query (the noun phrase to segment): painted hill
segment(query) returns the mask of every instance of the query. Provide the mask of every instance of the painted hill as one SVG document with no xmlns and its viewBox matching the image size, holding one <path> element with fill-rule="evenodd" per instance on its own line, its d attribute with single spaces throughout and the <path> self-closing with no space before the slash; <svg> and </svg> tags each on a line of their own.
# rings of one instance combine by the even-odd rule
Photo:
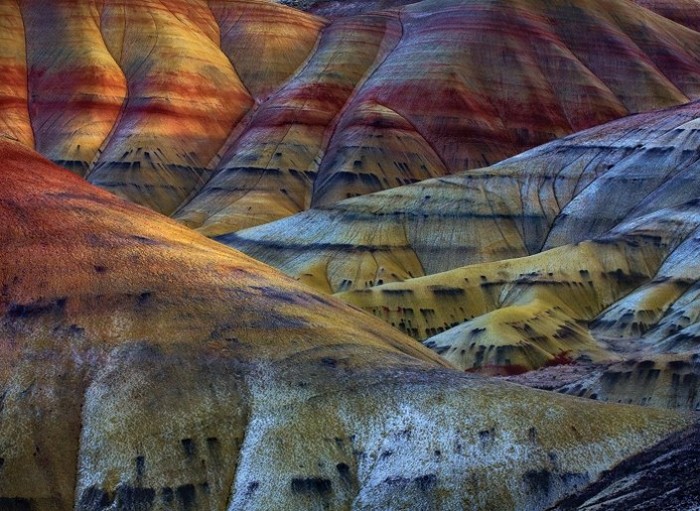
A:
<svg viewBox="0 0 700 511">
<path fill-rule="evenodd" d="M 383 323 L 324 296 L 310 291 L 277 272 L 148 210 L 127 203 L 50 164 L 16 142 L 0 141 L 1 225 L 0 386 L 3 390 L 0 411 L 0 505 L 7 509 L 55 510 L 116 508 L 123 509 L 271 509 L 416 507 L 503 509 L 533 509 L 552 504 L 616 463 L 688 423 L 689 418 L 666 412 L 597 403 L 467 376 L 447 368 L 436 355 Z"/>
<path fill-rule="evenodd" d="M 323 291 L 334 292 L 363 288 L 446 271 L 466 265 L 491 262 L 539 254 L 543 250 L 601 237 L 626 219 L 633 228 L 632 219 L 647 217 L 643 222 L 688 222 L 694 217 L 683 214 L 684 208 L 693 211 L 699 137 L 700 102 L 676 108 L 632 116 L 544 145 L 495 166 L 347 200 L 328 207 L 318 208 L 280 221 L 219 238 L 221 240 Z M 666 237 L 674 233 L 660 224 L 655 227 Z M 690 253 L 684 262 L 692 264 Z"/>
<path fill-rule="evenodd" d="M 338 296 L 382 318 L 427 345 L 461 369 L 489 374 L 515 374 L 554 365 L 629 360 L 619 368 L 601 369 L 560 390 L 604 400 L 696 409 L 697 373 L 691 358 L 698 352 L 697 252 L 698 208 L 698 123 L 700 103 L 633 116 L 556 141 L 486 169 L 424 182 L 349 200 L 220 239 L 326 292 L 344 291 Z"/>
<path fill-rule="evenodd" d="M 327 19 L 264 0 L 151 0 L 118 4 L 93 0 L 66 1 L 30 0 L 4 5 L 0 11 L 3 45 L 0 60 L 7 71 L 0 93 L 0 130 L 105 189 L 169 215 L 208 235 L 226 234 L 350 197 L 487 165 L 562 135 L 635 112 L 679 104 L 700 96 L 700 34 L 670 19 L 693 26 L 682 16 L 688 9 L 650 6 L 671 20 L 628 1 L 598 0 L 475 2 L 468 0 L 372 3 L 373 13 L 356 3 L 343 3 L 348 15 Z M 328 14 L 339 6 L 330 1 Z"/>
</svg>

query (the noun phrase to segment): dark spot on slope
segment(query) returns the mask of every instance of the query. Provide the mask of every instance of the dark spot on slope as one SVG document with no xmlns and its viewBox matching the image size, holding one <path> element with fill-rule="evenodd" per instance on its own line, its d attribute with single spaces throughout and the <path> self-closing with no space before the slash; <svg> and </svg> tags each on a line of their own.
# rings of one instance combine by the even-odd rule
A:
<svg viewBox="0 0 700 511">
<path fill-rule="evenodd" d="M 181 444 L 186 455 L 186 456 L 190 457 L 194 456 L 196 451 L 196 447 L 194 441 L 190 438 L 186 438 L 181 440 Z"/>
<path fill-rule="evenodd" d="M 85 489 L 82 493 L 77 507 L 77 511 L 101 511 L 111 505 L 112 501 L 107 492 L 95 486 L 92 486 Z M 3 504 L 2 499 L 0 499 L 0 509 L 7 509 L 1 505 Z"/>
<path fill-rule="evenodd" d="M 68 298 L 60 298 L 53 301 L 45 302 L 37 302 L 26 304 L 12 304 L 8 307 L 7 314 L 9 318 L 30 318 L 50 313 L 62 313 L 65 307 Z"/>
<path fill-rule="evenodd" d="M 246 489 L 245 496 L 248 497 L 252 496 L 255 491 L 259 488 L 260 484 L 258 481 L 253 481 L 248 484 L 248 485 Z"/>
<path fill-rule="evenodd" d="M 535 427 L 532 427 L 528 429 L 528 440 L 531 442 L 535 443 L 538 439 L 538 435 L 537 431 Z"/>
<path fill-rule="evenodd" d="M 138 297 L 137 302 L 139 306 L 142 306 L 148 303 L 152 297 L 153 293 L 151 292 L 142 292 Z"/>
<path fill-rule="evenodd" d="M 158 245 L 163 245 L 163 243 L 159 241 L 146 237 L 138 235 L 131 235 L 130 237 L 131 239 L 144 244 L 153 246 Z"/>
<path fill-rule="evenodd" d="M 30 501 L 26 499 L 18 498 L 0 498 L 0 510 L 5 511 L 31 511 L 32 507 Z"/>
<path fill-rule="evenodd" d="M 336 465 L 336 470 L 337 470 L 342 481 L 346 482 L 347 483 L 351 482 L 351 480 L 350 467 L 346 464 L 341 462 Z"/>
<path fill-rule="evenodd" d="M 166 487 L 162 488 L 162 502 L 168 506 L 172 505 L 174 501 L 174 493 L 171 487 Z"/>
<path fill-rule="evenodd" d="M 402 486 L 407 487 L 410 485 L 415 485 L 417 489 L 424 493 L 433 490 L 437 484 L 437 476 L 434 474 L 426 474 L 412 479 L 404 477 L 389 477 L 382 481 L 386 484 L 393 486 Z"/>
<path fill-rule="evenodd" d="M 187 511 L 194 508 L 194 506 L 196 499 L 196 491 L 194 485 L 191 484 L 182 485 L 177 487 L 175 492 L 180 503 L 183 509 Z"/>
<path fill-rule="evenodd" d="M 258 291 L 262 295 L 271 299 L 277 302 L 292 304 L 297 304 L 300 300 L 299 296 L 287 291 L 268 286 L 250 286 L 250 289 Z"/>
<path fill-rule="evenodd" d="M 293 478 L 291 482 L 291 488 L 294 493 L 314 495 L 312 494 L 325 495 L 331 492 L 332 484 L 329 479 L 314 477 L 312 478 Z"/>
<path fill-rule="evenodd" d="M 220 450 L 220 444 L 217 438 L 215 437 L 208 437 L 206 440 L 207 449 L 213 454 L 216 455 Z"/>
<path fill-rule="evenodd" d="M 138 456 L 135 460 L 136 474 L 138 479 L 144 475 L 145 469 L 145 460 L 144 456 Z"/>
<path fill-rule="evenodd" d="M 133 487 L 128 485 L 118 486 L 116 493 L 116 509 L 123 511 L 147 511 L 151 509 L 154 503 L 156 493 L 154 489 L 148 488 Z"/>
<path fill-rule="evenodd" d="M 541 494 L 545 495 L 549 493 L 552 478 L 551 473 L 547 470 L 543 469 L 541 470 L 532 470 L 527 472 L 523 475 L 523 479 L 527 486 L 530 493 Z"/>
<path fill-rule="evenodd" d="M 414 481 L 419 490 L 426 492 L 434 489 L 437 484 L 437 476 L 434 474 L 425 474 L 427 475 L 420 476 L 414 479 Z"/>
<path fill-rule="evenodd" d="M 490 429 L 488 430 L 483 430 L 478 432 L 479 439 L 481 447 L 483 448 L 487 447 L 493 443 L 494 429 Z"/>
</svg>

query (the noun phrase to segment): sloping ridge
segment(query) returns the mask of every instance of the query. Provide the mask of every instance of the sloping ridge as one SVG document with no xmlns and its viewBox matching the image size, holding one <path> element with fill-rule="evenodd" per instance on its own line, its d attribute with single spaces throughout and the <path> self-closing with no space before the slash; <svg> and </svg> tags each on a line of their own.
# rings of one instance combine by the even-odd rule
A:
<svg viewBox="0 0 700 511">
<path fill-rule="evenodd" d="M 120 2 L 27 0 L 2 7 L 3 43 L 2 64 L 8 71 L 0 96 L 0 129 L 105 189 L 171 216 L 211 236 L 232 232 L 346 198 L 487 165 L 557 137 L 634 112 L 683 103 L 700 95 L 700 36 L 680 17 L 694 8 L 691 2 L 670 10 L 660 1 L 651 8 L 689 26 L 684 26 L 631 2 L 578 0 L 424 1 L 406 5 L 376 4 L 381 10 L 328 20 L 265 0 L 157 0 Z"/>
<path fill-rule="evenodd" d="M 0 380 L 2 403 L 0 410 L 0 505 L 33 510 L 169 509 L 307 509 L 319 506 L 336 509 L 421 508 L 539 509 L 558 500 L 611 466 L 686 424 L 690 418 L 667 412 L 608 405 L 468 377 L 444 367 L 437 357 L 385 324 L 301 286 L 272 269 L 190 231 L 161 216 L 100 191 L 13 142 L 0 140 L 1 231 Z"/>
</svg>

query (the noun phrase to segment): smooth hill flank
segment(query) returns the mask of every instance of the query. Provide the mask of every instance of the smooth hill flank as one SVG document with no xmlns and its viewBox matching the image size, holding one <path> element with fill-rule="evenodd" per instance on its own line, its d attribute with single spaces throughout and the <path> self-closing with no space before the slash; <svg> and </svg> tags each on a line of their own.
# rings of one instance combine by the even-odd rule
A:
<svg viewBox="0 0 700 511">
<path fill-rule="evenodd" d="M 210 236 L 232 232 L 312 207 L 322 207 L 350 197 L 487 165 L 557 137 L 631 113 L 682 103 L 700 94 L 700 34 L 629 2 L 573 0 L 558 3 L 539 0 L 495 2 L 427 0 L 393 9 L 338 18 L 323 32 L 317 50 L 298 74 L 305 79 L 297 86 L 290 81 L 280 98 L 284 101 L 296 90 L 309 98 L 309 106 L 292 115 L 273 116 L 263 107 L 239 139 L 241 156 L 222 160 L 223 168 L 174 217 Z M 332 74 L 332 83 L 343 82 L 350 88 L 342 97 L 335 88 L 327 90 L 325 73 L 316 74 L 329 50 L 357 64 L 344 66 L 348 71 Z M 317 100 L 335 99 L 339 104 L 317 111 Z M 370 43 L 376 48 L 374 62 L 362 63 Z M 258 141 L 251 151 L 249 135 L 266 134 L 264 145 Z M 338 31 L 345 32 L 340 48 L 331 36 Z M 365 71 L 357 77 L 351 76 L 361 63 Z M 384 19 L 384 26 L 378 26 L 377 17 Z M 329 122 L 326 113 L 336 113 Z"/>
<path fill-rule="evenodd" d="M 366 310 L 426 343 L 461 369 L 514 374 L 583 357 L 587 360 L 602 361 L 618 358 L 593 339 L 584 326 L 601 312 L 641 284 L 650 280 L 666 253 L 639 235 L 624 240 L 589 242 L 559 248 L 530 257 L 470 266 L 431 276 L 340 294 L 340 298 Z"/>
<path fill-rule="evenodd" d="M 554 503 L 606 469 L 687 424 L 690 418 L 669 412 L 603 404 L 466 376 L 445 367 L 438 357 L 385 324 L 322 295 L 310 291 L 272 269 L 197 234 L 161 216 L 100 191 L 14 142 L 0 141 L 1 236 L 0 383 L 3 398 L 0 413 L 0 502 L 4 507 L 35 510 L 103 509 L 107 507 L 162 510 L 178 507 L 192 510 L 348 508 L 539 509 Z"/>
<path fill-rule="evenodd" d="M 552 142 L 488 168 L 432 180 L 348 200 L 218 239 L 320 290 L 331 293 L 364 288 L 442 272 L 468 265 L 510 259 L 536 254 L 542 250 L 591 239 L 604 234 L 623 220 L 658 212 L 656 222 L 666 222 L 667 229 L 677 221 L 683 223 L 683 204 L 695 200 L 697 189 L 700 102 L 670 109 L 632 116 Z M 663 219 L 663 210 L 679 206 L 681 211 Z M 690 251 L 684 259 L 688 264 L 694 259 Z"/>
<path fill-rule="evenodd" d="M 167 214 L 211 237 L 232 232 L 351 197 L 487 165 L 558 137 L 632 113 L 683 103 L 700 96 L 700 36 L 683 17 L 695 7 L 689 0 L 673 9 L 654 7 L 679 23 L 630 2 L 614 0 L 548 0 L 377 2 L 372 13 L 347 2 L 352 15 L 327 19 L 266 0 L 128 0 L 121 2 L 91 0 L 27 0 L 0 8 L 3 47 L 0 62 L 9 71 L 0 89 L 0 131 L 112 192 Z"/>
<path fill-rule="evenodd" d="M 459 368 L 489 373 L 512 373 L 575 360 L 601 362 L 644 352 L 651 356 L 677 352 L 680 361 L 700 351 L 700 296 L 698 284 L 698 158 L 700 103 L 633 116 L 556 141 L 486 169 L 425 182 L 341 202 L 333 207 L 313 211 L 221 239 L 325 292 L 346 291 L 339 295 L 431 346 Z M 637 403 L 682 401 L 697 385 L 692 376 L 672 371 L 654 387 L 627 397 Z M 682 388 L 671 390 L 675 377 L 684 378 Z M 672 398 L 658 397 L 670 391 Z"/>
</svg>

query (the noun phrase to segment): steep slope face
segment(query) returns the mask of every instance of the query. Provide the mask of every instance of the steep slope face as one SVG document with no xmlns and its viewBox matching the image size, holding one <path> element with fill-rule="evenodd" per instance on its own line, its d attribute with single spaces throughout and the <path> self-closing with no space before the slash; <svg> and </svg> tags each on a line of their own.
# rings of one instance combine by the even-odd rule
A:
<svg viewBox="0 0 700 511">
<path fill-rule="evenodd" d="M 37 510 L 128 508 L 133 509 L 271 509 L 419 507 L 501 509 L 539 509 L 558 500 L 605 469 L 688 423 L 688 418 L 672 413 L 596 403 L 463 376 L 442 366 L 438 357 L 379 321 L 306 289 L 275 271 L 160 216 L 99 191 L 14 143 L 0 141 L 2 244 L 0 327 L 2 406 L 0 410 L 0 502 L 4 507 Z"/>
<path fill-rule="evenodd" d="M 700 2 L 697 0 L 634 0 L 635 3 L 678 23 L 686 26 L 696 31 L 700 30 Z"/>
<path fill-rule="evenodd" d="M 518 0 L 475 2 L 468 0 L 342 4 L 352 15 L 328 20 L 264 0 L 114 2 L 26 0 L 2 8 L 4 60 L 11 70 L 2 97 L 2 132 L 33 145 L 46 156 L 113 192 L 176 218 L 210 236 L 231 232 L 347 198 L 486 165 L 557 137 L 634 112 L 683 103 L 700 95 L 700 34 L 632 2 L 577 0 Z M 686 5 L 673 10 L 674 20 L 694 7 Z M 28 70 L 28 95 L 22 71 Z"/>
<path fill-rule="evenodd" d="M 347 291 L 450 270 L 461 266 L 527 256 L 544 250 L 601 236 L 623 220 L 653 215 L 645 220 L 663 232 L 677 222 L 684 223 L 683 210 L 690 207 L 697 191 L 696 173 L 700 138 L 696 120 L 700 115 L 700 102 L 676 108 L 632 116 L 547 144 L 489 168 L 425 182 L 343 201 L 333 206 L 312 210 L 294 217 L 220 238 L 225 242 L 325 292 Z M 658 280 L 678 274 L 674 281 L 692 277 L 693 268 L 668 263 Z M 688 264 L 693 264 L 692 242 L 677 256 Z"/>
<path fill-rule="evenodd" d="M 555 511 L 593 510 L 608 511 L 639 511 L 651 509 L 663 509 L 671 511 L 682 511 L 697 508 L 700 504 L 700 487 L 696 484 L 700 477 L 700 457 L 700 426 L 696 425 L 674 436 L 621 464 L 575 496 L 567 499 L 551 509 Z"/>
</svg>

